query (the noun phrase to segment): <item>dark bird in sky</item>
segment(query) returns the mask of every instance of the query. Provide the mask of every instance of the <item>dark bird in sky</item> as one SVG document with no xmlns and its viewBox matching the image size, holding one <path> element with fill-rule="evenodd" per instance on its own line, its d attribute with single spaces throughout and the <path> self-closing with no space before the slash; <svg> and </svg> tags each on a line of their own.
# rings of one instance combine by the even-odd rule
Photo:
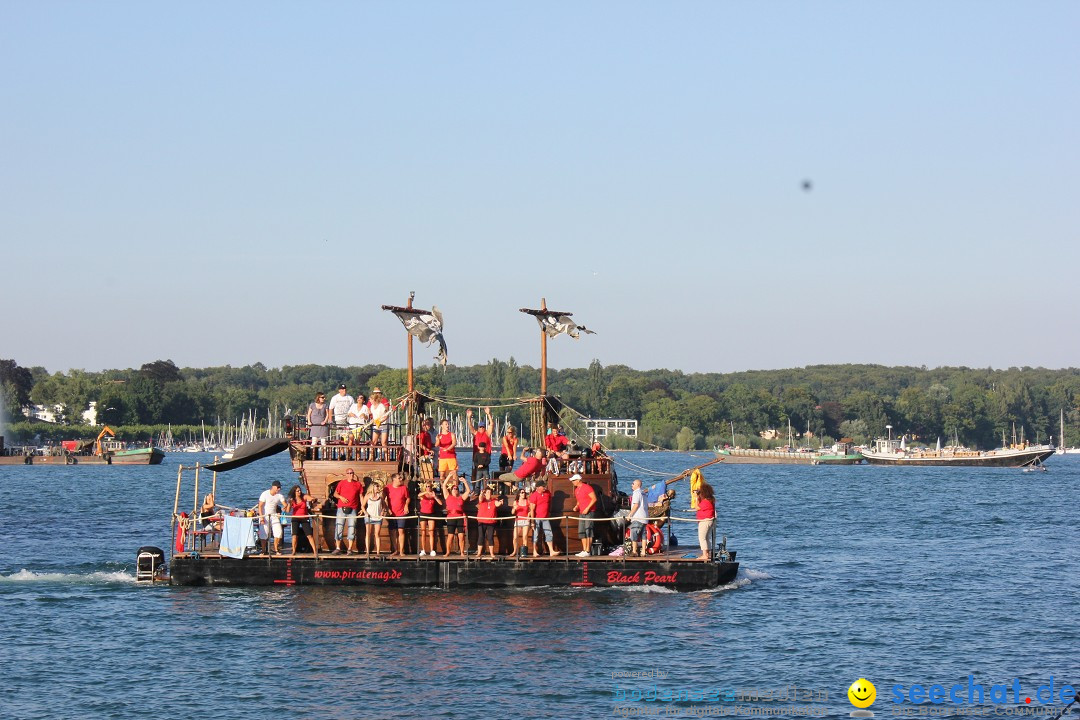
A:
<svg viewBox="0 0 1080 720">
<path fill-rule="evenodd" d="M 805 192 L 810 192 L 813 187 L 812 181 L 808 179 L 804 179 L 801 184 L 802 190 Z"/>
</svg>

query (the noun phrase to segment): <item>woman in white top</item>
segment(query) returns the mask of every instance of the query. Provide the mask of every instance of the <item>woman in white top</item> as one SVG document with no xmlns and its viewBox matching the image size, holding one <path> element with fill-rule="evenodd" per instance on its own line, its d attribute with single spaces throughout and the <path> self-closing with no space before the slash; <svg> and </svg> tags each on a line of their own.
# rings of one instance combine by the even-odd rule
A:
<svg viewBox="0 0 1080 720">
<path fill-rule="evenodd" d="M 347 420 L 350 430 L 347 440 L 347 445 L 360 444 L 362 433 L 372 422 L 370 409 L 366 402 L 366 398 L 360 393 L 355 402 L 350 408 L 347 414 Z"/>
<path fill-rule="evenodd" d="M 364 504 L 366 535 L 365 557 L 370 557 L 370 551 L 374 542 L 377 557 L 381 552 L 381 527 L 383 515 L 383 489 L 380 483 L 374 480 L 369 483 L 364 498 Z"/>
</svg>

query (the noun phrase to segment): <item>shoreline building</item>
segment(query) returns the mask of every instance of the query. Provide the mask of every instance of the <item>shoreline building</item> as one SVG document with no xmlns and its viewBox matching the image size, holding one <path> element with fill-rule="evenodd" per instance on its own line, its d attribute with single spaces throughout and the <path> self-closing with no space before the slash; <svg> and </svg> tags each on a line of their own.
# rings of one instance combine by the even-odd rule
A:
<svg viewBox="0 0 1080 720">
<path fill-rule="evenodd" d="M 603 441 L 608 435 L 621 435 L 633 438 L 638 438 L 638 423 L 637 419 L 613 418 L 584 418 L 584 422 L 591 441 Z"/>
</svg>

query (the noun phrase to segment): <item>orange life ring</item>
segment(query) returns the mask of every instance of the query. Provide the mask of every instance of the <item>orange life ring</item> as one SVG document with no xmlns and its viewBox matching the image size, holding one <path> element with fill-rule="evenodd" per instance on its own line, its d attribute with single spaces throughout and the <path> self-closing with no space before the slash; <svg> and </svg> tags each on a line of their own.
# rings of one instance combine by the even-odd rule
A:
<svg viewBox="0 0 1080 720">
<path fill-rule="evenodd" d="M 648 522 L 645 526 L 645 550 L 647 554 L 657 554 L 661 551 L 663 538 L 660 528 Z"/>
</svg>

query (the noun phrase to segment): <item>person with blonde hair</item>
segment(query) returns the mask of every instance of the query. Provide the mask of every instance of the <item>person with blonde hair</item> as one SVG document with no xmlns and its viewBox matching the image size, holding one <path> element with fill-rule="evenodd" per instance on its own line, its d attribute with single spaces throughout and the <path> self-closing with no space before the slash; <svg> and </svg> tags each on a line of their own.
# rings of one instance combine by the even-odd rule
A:
<svg viewBox="0 0 1080 720">
<path fill-rule="evenodd" d="M 384 500 L 382 484 L 375 480 L 371 480 L 368 485 L 364 497 L 364 512 L 366 532 L 365 541 L 365 558 L 369 558 L 371 549 L 374 543 L 376 557 L 381 553 L 381 528 L 383 517 L 383 506 Z"/>
<path fill-rule="evenodd" d="M 712 487 L 704 481 L 694 493 L 698 496 L 698 505 L 696 517 L 698 521 L 698 536 L 700 548 L 702 553 L 700 559 L 704 561 L 711 560 L 713 541 L 713 531 L 716 517 L 714 492 Z"/>
</svg>

